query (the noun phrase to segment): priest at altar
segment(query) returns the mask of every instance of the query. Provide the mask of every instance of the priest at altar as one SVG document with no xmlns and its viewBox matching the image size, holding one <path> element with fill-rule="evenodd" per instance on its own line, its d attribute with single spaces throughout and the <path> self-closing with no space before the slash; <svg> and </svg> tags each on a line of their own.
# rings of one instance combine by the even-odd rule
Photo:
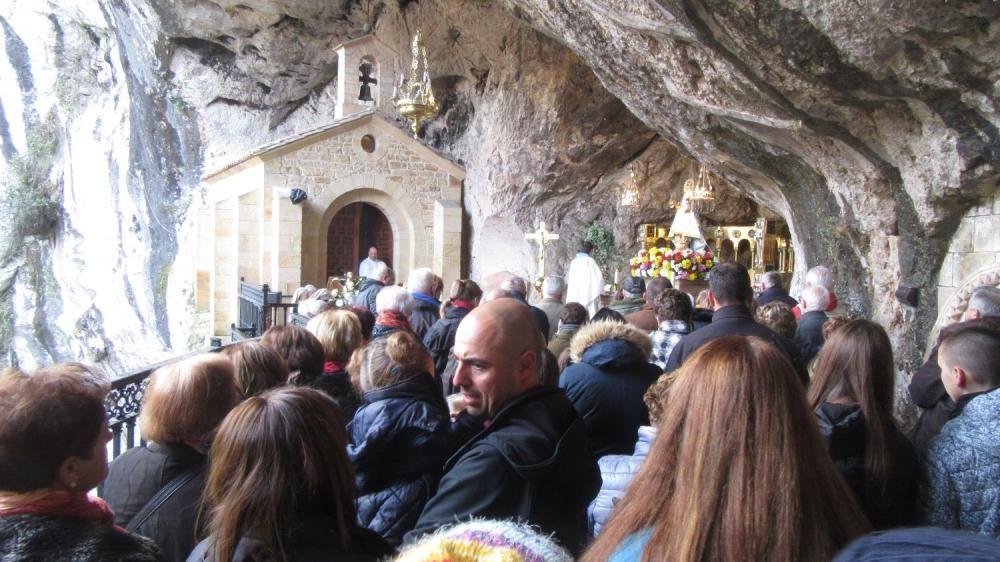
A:
<svg viewBox="0 0 1000 562">
<path fill-rule="evenodd" d="M 566 277 L 567 285 L 565 299 L 566 303 L 577 302 L 587 309 L 589 319 L 593 317 L 601 306 L 600 298 L 604 288 L 604 278 L 599 266 L 590 254 L 593 250 L 592 244 L 584 240 L 581 244 L 580 250 L 570 264 Z"/>
</svg>

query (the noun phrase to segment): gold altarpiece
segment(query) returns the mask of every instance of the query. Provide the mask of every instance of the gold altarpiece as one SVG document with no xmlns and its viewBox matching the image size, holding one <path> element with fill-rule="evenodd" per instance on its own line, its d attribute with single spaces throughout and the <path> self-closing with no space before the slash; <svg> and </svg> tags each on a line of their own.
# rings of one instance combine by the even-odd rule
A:
<svg viewBox="0 0 1000 562">
<path fill-rule="evenodd" d="M 702 226 L 706 238 L 706 243 L 715 255 L 717 262 L 738 261 L 744 264 L 754 277 L 767 271 L 775 271 L 781 273 L 787 286 L 794 268 L 795 256 L 794 248 L 785 222 L 781 220 L 758 217 L 753 225 Z M 654 247 L 667 247 L 673 249 L 674 245 L 668 236 L 670 224 L 647 223 L 639 225 L 640 239 L 643 249 Z"/>
</svg>

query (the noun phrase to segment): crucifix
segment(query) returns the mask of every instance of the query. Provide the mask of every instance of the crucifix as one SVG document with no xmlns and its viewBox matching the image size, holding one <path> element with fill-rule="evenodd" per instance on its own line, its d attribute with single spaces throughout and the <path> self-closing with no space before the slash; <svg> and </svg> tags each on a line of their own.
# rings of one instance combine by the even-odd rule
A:
<svg viewBox="0 0 1000 562">
<path fill-rule="evenodd" d="M 555 240 L 559 239 L 559 235 L 553 233 L 547 230 L 545 222 L 541 221 L 538 230 L 534 232 L 525 234 L 525 239 L 536 241 L 539 247 L 538 274 L 539 277 L 544 277 L 545 257 L 545 244 Z"/>
</svg>

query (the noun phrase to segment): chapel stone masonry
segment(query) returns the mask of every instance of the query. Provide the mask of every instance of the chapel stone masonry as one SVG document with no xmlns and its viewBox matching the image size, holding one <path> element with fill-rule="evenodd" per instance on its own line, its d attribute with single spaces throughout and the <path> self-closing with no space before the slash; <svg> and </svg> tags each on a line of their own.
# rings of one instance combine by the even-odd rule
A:
<svg viewBox="0 0 1000 562">
<path fill-rule="evenodd" d="M 212 313 L 214 334 L 227 334 L 236 317 L 238 283 L 241 278 L 286 294 L 305 284 L 327 286 L 328 233 L 332 219 L 345 207 L 353 203 L 371 204 L 384 214 L 392 230 L 392 264 L 400 281 L 417 267 L 430 267 L 448 283 L 461 276 L 463 169 L 412 137 L 381 114 L 379 100 L 385 97 L 375 90 L 375 103 L 368 108 L 353 99 L 358 95 L 338 96 L 338 118 L 328 125 L 271 143 L 204 177 L 206 200 L 199 212 L 199 252 L 197 260 L 197 308 Z M 383 70 L 390 65 L 367 52 L 384 53 L 375 39 L 353 41 L 340 47 L 341 61 L 366 61 L 380 66 L 379 81 L 395 79 Z M 293 190 L 304 191 L 305 199 L 293 203 Z M 341 64 L 341 72 L 353 76 L 356 70 Z"/>
</svg>

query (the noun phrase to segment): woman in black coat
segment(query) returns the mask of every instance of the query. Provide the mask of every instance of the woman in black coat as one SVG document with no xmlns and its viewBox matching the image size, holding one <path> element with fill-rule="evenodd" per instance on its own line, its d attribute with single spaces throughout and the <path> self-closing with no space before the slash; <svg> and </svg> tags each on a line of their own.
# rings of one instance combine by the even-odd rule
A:
<svg viewBox="0 0 1000 562">
<path fill-rule="evenodd" d="M 432 356 L 436 374 L 440 375 L 445 371 L 451 351 L 454 345 L 455 334 L 462 319 L 473 309 L 477 306 L 482 296 L 482 291 L 478 284 L 473 281 L 461 279 L 454 281 L 449 299 L 443 305 L 443 311 L 442 318 L 432 325 L 423 339 L 424 344 Z M 447 393 L 451 393 L 450 381 L 443 381 Z"/>
<path fill-rule="evenodd" d="M 220 354 L 205 354 L 163 367 L 154 372 L 144 394 L 139 423 L 140 433 L 147 442 L 144 446 L 128 450 L 111 463 L 108 476 L 102 489 L 102 495 L 116 513 L 116 524 L 157 541 L 166 560 L 185 560 L 196 544 L 196 521 L 207 470 L 206 452 L 216 429 L 226 415 L 242 398 L 234 374 L 234 366 L 230 359 Z"/>
<path fill-rule="evenodd" d="M 401 331 L 373 340 L 359 359 L 359 378 L 363 392 L 363 402 L 349 426 L 348 454 L 354 466 L 359 493 L 358 504 L 358 523 L 380 534 L 390 544 L 399 545 L 405 533 L 413 528 L 423 508 L 436 486 L 443 464 L 451 453 L 449 412 L 434 376 L 427 372 L 428 353 L 412 333 Z"/>
<path fill-rule="evenodd" d="M 834 331 L 817 358 L 815 373 L 809 388 L 808 397 L 836 467 L 854 492 L 876 530 L 913 524 L 917 513 L 918 481 L 918 458 L 912 445 L 896 426 L 892 416 L 894 396 L 894 368 L 891 344 L 885 331 L 879 324 L 866 320 L 855 320 Z"/>
</svg>

